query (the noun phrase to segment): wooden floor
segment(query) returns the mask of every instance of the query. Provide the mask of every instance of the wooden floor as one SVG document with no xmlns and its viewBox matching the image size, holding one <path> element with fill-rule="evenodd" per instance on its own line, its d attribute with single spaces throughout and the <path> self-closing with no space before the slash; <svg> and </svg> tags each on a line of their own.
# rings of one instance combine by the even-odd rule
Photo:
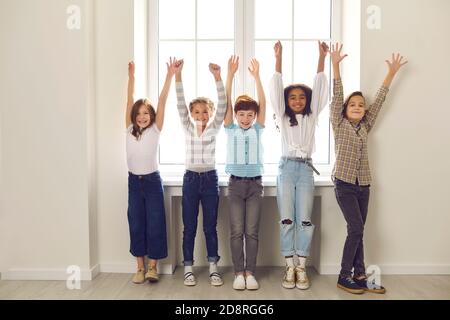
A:
<svg viewBox="0 0 450 320">
<path fill-rule="evenodd" d="M 232 281 L 233 277 L 231 268 L 222 268 L 225 284 L 220 287 L 210 287 L 207 268 L 196 268 L 197 286 L 193 287 L 187 287 L 183 285 L 183 267 L 178 267 L 174 275 L 163 275 L 158 284 L 146 284 L 136 285 L 131 282 L 132 274 L 124 274 L 102 273 L 92 281 L 83 281 L 79 290 L 67 290 L 65 281 L 0 281 L 0 299 L 81 299 L 85 300 L 100 299 L 127 299 L 140 300 L 144 299 L 181 300 L 211 300 L 288 300 L 319 299 L 323 300 L 336 299 L 386 299 L 393 300 L 404 299 L 408 300 L 423 299 L 450 300 L 450 276 L 383 276 L 382 281 L 387 290 L 386 295 L 379 295 L 366 293 L 359 296 L 349 294 L 336 288 L 337 276 L 319 275 L 312 269 L 308 272 L 312 285 L 309 290 L 303 291 L 296 289 L 288 290 L 281 287 L 281 280 L 284 269 L 275 267 L 257 269 L 257 276 L 261 288 L 257 291 L 243 291 L 239 292 L 232 289 Z"/>
</svg>

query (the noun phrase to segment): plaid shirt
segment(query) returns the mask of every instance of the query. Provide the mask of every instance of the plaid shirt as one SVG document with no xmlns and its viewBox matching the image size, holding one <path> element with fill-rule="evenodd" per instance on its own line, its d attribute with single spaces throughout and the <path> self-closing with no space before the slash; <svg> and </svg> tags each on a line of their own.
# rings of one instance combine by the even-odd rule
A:
<svg viewBox="0 0 450 320">
<path fill-rule="evenodd" d="M 378 91 L 374 103 L 369 107 L 360 123 L 356 126 L 343 116 L 344 102 L 343 87 L 341 79 L 334 79 L 334 94 L 331 105 L 330 116 L 331 121 L 335 138 L 335 148 L 336 160 L 332 176 L 334 181 L 335 178 L 351 184 L 356 184 L 356 180 L 358 180 L 359 185 L 366 186 L 371 184 L 371 177 L 369 165 L 367 141 L 368 134 L 375 123 L 378 114 L 389 90 L 387 87 L 382 86 Z"/>
</svg>

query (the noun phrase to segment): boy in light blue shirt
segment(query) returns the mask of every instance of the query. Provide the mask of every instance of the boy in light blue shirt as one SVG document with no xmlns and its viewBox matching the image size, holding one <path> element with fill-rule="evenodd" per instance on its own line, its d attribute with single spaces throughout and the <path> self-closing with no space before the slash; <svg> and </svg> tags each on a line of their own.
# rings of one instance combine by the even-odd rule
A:
<svg viewBox="0 0 450 320">
<path fill-rule="evenodd" d="M 239 58 L 234 56 L 229 59 L 228 70 L 228 75 L 226 87 L 228 107 L 224 122 L 227 138 L 227 158 L 225 171 L 230 175 L 228 187 L 228 196 L 230 212 L 230 243 L 235 275 L 233 286 L 234 290 L 259 290 L 259 285 L 255 277 L 256 261 L 258 250 L 258 236 L 263 190 L 262 180 L 263 168 L 263 150 L 261 140 L 261 135 L 264 129 L 266 108 L 266 101 L 259 73 L 259 62 L 253 58 L 248 69 L 255 79 L 259 103 L 247 95 L 239 96 L 235 102 L 234 113 L 237 122 L 233 123 L 233 113 L 231 101 L 231 93 L 233 78 L 239 66 Z M 245 236 L 245 259 L 243 245 Z"/>
</svg>

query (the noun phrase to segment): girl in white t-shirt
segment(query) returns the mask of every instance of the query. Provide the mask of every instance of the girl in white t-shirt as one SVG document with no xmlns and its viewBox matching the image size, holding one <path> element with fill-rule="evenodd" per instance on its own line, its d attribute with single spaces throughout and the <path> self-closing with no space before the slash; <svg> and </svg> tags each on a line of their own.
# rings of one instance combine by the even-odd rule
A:
<svg viewBox="0 0 450 320">
<path fill-rule="evenodd" d="M 126 126 L 127 130 L 126 141 L 127 164 L 129 173 L 128 184 L 129 188 L 128 209 L 128 218 L 131 244 L 130 253 L 137 258 L 137 271 L 133 278 L 133 283 L 142 283 L 146 280 L 153 282 L 158 281 L 157 260 L 167 257 L 167 245 L 164 201 L 162 181 L 158 169 L 157 153 L 159 144 L 159 137 L 163 125 L 165 106 L 172 79 L 179 67 L 179 62 L 171 57 L 167 67 L 167 74 L 164 86 L 159 97 L 157 112 L 146 98 L 134 101 L 134 81 L 135 65 L 131 61 L 128 66 L 128 95 L 126 115 Z M 145 255 L 149 260 L 147 273 L 145 271 Z"/>
</svg>

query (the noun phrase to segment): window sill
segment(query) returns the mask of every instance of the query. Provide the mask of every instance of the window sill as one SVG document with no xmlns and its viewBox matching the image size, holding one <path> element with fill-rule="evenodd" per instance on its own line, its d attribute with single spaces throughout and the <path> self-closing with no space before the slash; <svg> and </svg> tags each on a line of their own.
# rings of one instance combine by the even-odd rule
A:
<svg viewBox="0 0 450 320">
<path fill-rule="evenodd" d="M 183 183 L 184 165 L 160 165 L 160 171 L 164 186 L 171 187 L 181 187 Z M 334 187 L 333 183 L 331 179 L 331 173 L 330 166 L 319 166 L 318 164 L 317 168 L 321 175 L 319 176 L 315 174 L 314 177 L 316 187 Z M 263 176 L 263 185 L 266 187 L 276 187 L 277 171 L 277 165 L 265 165 L 265 172 Z M 225 173 L 223 165 L 217 165 L 217 169 L 219 177 L 219 187 L 228 187 L 229 175 Z"/>
</svg>

